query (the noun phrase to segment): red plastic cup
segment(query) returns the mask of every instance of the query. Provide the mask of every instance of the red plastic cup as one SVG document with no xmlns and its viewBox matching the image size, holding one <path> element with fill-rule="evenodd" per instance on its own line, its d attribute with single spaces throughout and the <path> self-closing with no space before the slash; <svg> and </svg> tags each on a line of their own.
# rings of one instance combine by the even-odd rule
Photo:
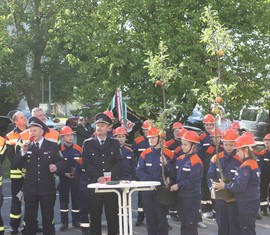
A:
<svg viewBox="0 0 270 235">
<path fill-rule="evenodd" d="M 105 182 L 107 182 L 111 181 L 111 172 L 104 172 L 104 176 Z"/>
</svg>

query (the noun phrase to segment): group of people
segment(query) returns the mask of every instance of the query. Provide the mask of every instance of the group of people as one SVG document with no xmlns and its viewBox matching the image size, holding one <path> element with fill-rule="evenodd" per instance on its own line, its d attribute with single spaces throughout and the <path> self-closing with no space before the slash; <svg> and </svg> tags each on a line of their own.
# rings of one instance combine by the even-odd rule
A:
<svg viewBox="0 0 270 235">
<path fill-rule="evenodd" d="M 61 222 L 60 231 L 67 231 L 69 223 L 69 196 L 71 195 L 72 226 L 81 228 L 83 235 L 102 235 L 101 220 L 104 207 L 109 235 L 117 235 L 119 231 L 118 204 L 117 195 L 113 193 L 99 194 L 95 193 L 94 189 L 88 189 L 87 185 L 93 183 L 105 183 L 104 172 L 111 172 L 111 179 L 115 181 L 125 180 L 152 181 L 160 181 L 161 185 L 169 188 L 168 193 L 175 195 L 176 201 L 165 203 L 160 198 L 160 189 L 138 193 L 138 213 L 136 226 L 140 226 L 146 218 L 148 235 L 165 235 L 169 233 L 170 227 L 167 220 L 168 213 L 176 220 L 181 221 L 180 234 L 185 235 L 194 235 L 198 234 L 197 226 L 206 227 L 202 222 L 202 218 L 215 218 L 218 226 L 218 235 L 224 235 L 255 234 L 255 221 L 258 214 L 260 202 L 263 215 L 267 215 L 270 163 L 270 135 L 265 136 L 265 149 L 259 153 L 251 148 L 256 145 L 253 136 L 248 133 L 241 135 L 239 124 L 235 122 L 226 130 L 222 133 L 215 125 L 215 119 L 211 114 L 207 114 L 204 118 L 205 131 L 199 136 L 196 132 L 186 130 L 180 122 L 172 123 L 173 139 L 166 141 L 163 133 L 149 120 L 144 121 L 142 125 L 143 135 L 135 138 L 131 147 L 124 145 L 128 134 L 124 127 L 118 127 L 113 130 L 114 117 L 112 113 L 108 110 L 95 116 L 95 132 L 80 145 L 73 143 L 73 137 L 74 131 L 66 125 L 61 129 L 60 133 L 46 126 L 44 117 L 45 113 L 41 108 L 34 108 L 32 112 L 32 116 L 28 121 L 22 112 L 14 113 L 13 120 L 16 126 L 5 138 L 0 137 L 0 144 L 1 164 L 6 156 L 10 159 L 10 170 L 12 201 L 10 212 L 10 234 L 17 234 L 22 219 L 21 202 L 21 192 L 23 192 L 25 205 L 23 234 L 32 235 L 43 230 L 44 235 L 55 235 L 54 220 L 54 206 L 56 198 L 56 189 L 59 193 Z M 38 226 L 37 215 L 40 206 L 42 217 L 42 229 Z M 3 222 L 0 216 L 0 235 L 5 233 Z M 0 187 L 0 206 L 3 201 L 1 189 L 2 181 L 1 176 Z M 59 175 L 59 184 L 55 188 L 55 175 Z"/>
</svg>

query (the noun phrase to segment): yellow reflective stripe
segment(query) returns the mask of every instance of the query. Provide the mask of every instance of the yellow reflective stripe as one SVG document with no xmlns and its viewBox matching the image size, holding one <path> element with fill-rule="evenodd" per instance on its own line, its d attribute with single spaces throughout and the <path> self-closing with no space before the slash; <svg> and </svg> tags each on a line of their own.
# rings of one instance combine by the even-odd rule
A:
<svg viewBox="0 0 270 235">
<path fill-rule="evenodd" d="M 15 214 L 10 214 L 10 218 L 16 219 L 20 219 L 22 215 L 23 214 L 13 215 Z"/>
<path fill-rule="evenodd" d="M 14 170 L 16 169 L 11 169 L 10 172 L 12 174 L 21 174 L 22 172 L 22 170 L 18 169 Z"/>
<path fill-rule="evenodd" d="M 13 179 L 20 179 L 24 177 L 21 175 L 10 175 L 10 178 Z"/>
<path fill-rule="evenodd" d="M 0 226 L 0 230 L 1 232 L 4 231 L 4 226 Z"/>
<path fill-rule="evenodd" d="M 6 149 L 6 145 L 5 144 L 0 152 L 0 154 L 3 154 L 4 153 Z"/>
</svg>

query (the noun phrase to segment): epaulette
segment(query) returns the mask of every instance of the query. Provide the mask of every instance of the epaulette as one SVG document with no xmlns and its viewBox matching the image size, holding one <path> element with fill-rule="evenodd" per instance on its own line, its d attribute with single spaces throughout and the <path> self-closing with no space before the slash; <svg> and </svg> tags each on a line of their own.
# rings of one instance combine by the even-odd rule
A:
<svg viewBox="0 0 270 235">
<path fill-rule="evenodd" d="M 152 153 L 152 149 L 150 148 L 148 148 L 142 152 L 140 156 L 144 159 L 146 154 L 150 153 L 151 151 Z"/>
<path fill-rule="evenodd" d="M 163 151 L 163 153 L 167 155 L 170 159 L 173 159 L 174 157 L 174 153 L 170 150 L 166 148 L 164 148 Z"/>
<path fill-rule="evenodd" d="M 176 159 L 178 160 L 182 160 L 185 156 L 185 154 L 181 155 Z"/>
<path fill-rule="evenodd" d="M 128 146 L 124 145 L 123 147 L 127 149 L 132 152 L 134 151 Z"/>
<path fill-rule="evenodd" d="M 198 156 L 199 155 L 195 154 L 191 156 L 190 161 L 192 166 L 193 166 L 198 163 L 202 165 L 203 164 L 201 160 Z"/>
<path fill-rule="evenodd" d="M 241 168 L 247 166 L 248 166 L 253 170 L 257 169 L 258 168 L 259 168 L 256 160 L 252 159 L 249 159 L 245 161 L 240 167 Z"/>
<path fill-rule="evenodd" d="M 207 135 L 205 132 L 200 135 L 200 139 L 201 141 L 208 136 Z"/>
</svg>

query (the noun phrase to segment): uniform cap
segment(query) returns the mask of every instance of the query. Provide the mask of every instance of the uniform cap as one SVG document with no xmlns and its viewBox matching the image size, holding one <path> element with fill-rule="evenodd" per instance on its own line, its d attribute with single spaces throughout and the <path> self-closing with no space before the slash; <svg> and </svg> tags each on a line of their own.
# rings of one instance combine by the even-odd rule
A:
<svg viewBox="0 0 270 235">
<path fill-rule="evenodd" d="M 178 122 L 175 122 L 172 127 L 173 131 L 175 129 L 179 129 L 183 128 L 183 127 L 182 123 Z"/>
<path fill-rule="evenodd" d="M 121 127 L 117 127 L 114 131 L 114 136 L 119 135 L 126 135 L 127 133 L 125 128 Z"/>
<path fill-rule="evenodd" d="M 115 119 L 112 112 L 108 110 L 107 110 L 102 113 L 106 114 L 110 119 L 114 120 Z"/>
<path fill-rule="evenodd" d="M 234 149 L 240 149 L 238 148 L 248 147 L 255 146 L 256 144 L 254 140 L 255 139 L 248 135 L 244 135 L 239 137 L 238 137 L 235 142 L 235 146 Z"/>
<path fill-rule="evenodd" d="M 235 141 L 238 136 L 237 132 L 233 129 L 228 129 L 223 133 L 222 138 L 223 143 L 225 141 Z"/>
<path fill-rule="evenodd" d="M 64 126 L 60 131 L 60 135 L 62 136 L 70 134 L 73 134 L 75 132 L 68 126 Z"/>
<path fill-rule="evenodd" d="M 39 127 L 45 131 L 43 132 L 48 132 L 49 130 L 45 123 L 43 122 L 38 118 L 34 116 L 33 116 L 31 117 L 30 117 L 28 121 L 29 125 L 27 126 L 32 127 L 30 126 L 35 126 Z"/>
<path fill-rule="evenodd" d="M 103 113 L 98 113 L 95 117 L 95 121 L 96 125 L 98 123 L 104 123 L 108 125 L 111 125 L 112 123 L 112 119 L 107 115 Z"/>
<path fill-rule="evenodd" d="M 209 114 L 205 115 L 203 119 L 203 123 L 215 123 L 215 119 L 213 115 L 212 114 Z"/>
<path fill-rule="evenodd" d="M 198 134 L 194 131 L 186 131 L 183 135 L 182 140 L 184 140 L 194 143 L 200 143 L 200 139 Z"/>
</svg>

